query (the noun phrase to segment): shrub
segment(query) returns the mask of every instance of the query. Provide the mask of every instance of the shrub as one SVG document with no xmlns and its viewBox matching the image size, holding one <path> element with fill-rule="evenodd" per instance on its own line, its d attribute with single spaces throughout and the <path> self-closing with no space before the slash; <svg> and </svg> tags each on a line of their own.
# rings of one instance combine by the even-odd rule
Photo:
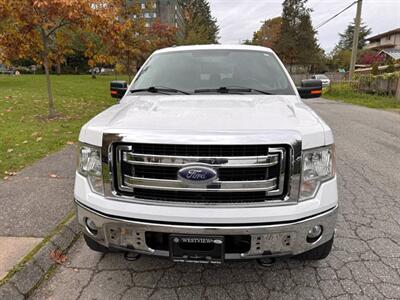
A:
<svg viewBox="0 0 400 300">
<path fill-rule="evenodd" d="M 379 65 L 378 63 L 374 63 L 372 66 L 371 74 L 374 75 L 378 75 L 379 73 Z"/>
</svg>

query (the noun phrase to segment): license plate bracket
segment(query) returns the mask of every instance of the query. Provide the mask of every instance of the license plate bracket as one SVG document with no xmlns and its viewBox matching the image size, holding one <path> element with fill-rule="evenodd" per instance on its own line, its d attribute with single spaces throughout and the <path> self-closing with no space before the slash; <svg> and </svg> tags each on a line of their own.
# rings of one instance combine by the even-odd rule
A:
<svg viewBox="0 0 400 300">
<path fill-rule="evenodd" d="M 220 264 L 223 262 L 225 253 L 225 242 L 223 236 L 213 236 L 191 235 L 178 235 L 174 234 L 169 236 L 170 256 L 171 259 L 176 262 L 208 263 L 213 264 Z"/>
</svg>

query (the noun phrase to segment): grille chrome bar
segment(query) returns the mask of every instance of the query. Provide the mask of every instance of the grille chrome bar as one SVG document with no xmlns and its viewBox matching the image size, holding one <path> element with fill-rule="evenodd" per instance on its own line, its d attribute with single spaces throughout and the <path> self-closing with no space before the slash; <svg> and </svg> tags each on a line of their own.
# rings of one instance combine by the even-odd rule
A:
<svg viewBox="0 0 400 300">
<path fill-rule="evenodd" d="M 192 163 L 199 164 L 206 164 L 212 167 L 236 168 L 239 167 L 243 168 L 262 167 L 270 167 L 279 164 L 279 154 L 272 154 L 264 156 L 242 157 L 201 157 L 179 156 L 147 155 L 149 154 L 138 154 L 130 152 L 123 152 L 123 160 L 129 164 L 138 165 L 166 166 L 177 167 L 182 167 L 183 165 Z"/>
<path fill-rule="evenodd" d="M 201 192 L 232 192 L 261 191 L 271 191 L 277 188 L 277 179 L 275 178 L 267 180 L 253 181 L 217 181 L 210 185 L 201 186 L 197 187 L 189 186 L 185 183 L 181 181 L 175 180 L 152 179 L 146 178 L 141 178 L 124 175 L 124 180 L 125 186 L 128 186 L 132 188 L 142 188 L 175 191 L 188 191 L 192 192 L 196 191 Z"/>
</svg>

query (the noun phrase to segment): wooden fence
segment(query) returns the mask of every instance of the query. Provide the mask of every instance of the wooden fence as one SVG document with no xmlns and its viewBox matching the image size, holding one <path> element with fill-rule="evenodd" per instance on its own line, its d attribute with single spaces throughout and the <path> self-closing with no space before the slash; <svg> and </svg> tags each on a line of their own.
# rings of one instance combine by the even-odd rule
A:
<svg viewBox="0 0 400 300">
<path fill-rule="evenodd" d="M 365 80 L 361 79 L 358 81 L 358 85 L 357 88 L 359 92 L 370 93 L 374 93 L 390 95 L 395 95 L 397 90 L 398 89 L 400 84 L 400 79 L 398 78 L 394 78 L 396 79 L 381 79 Z"/>
</svg>

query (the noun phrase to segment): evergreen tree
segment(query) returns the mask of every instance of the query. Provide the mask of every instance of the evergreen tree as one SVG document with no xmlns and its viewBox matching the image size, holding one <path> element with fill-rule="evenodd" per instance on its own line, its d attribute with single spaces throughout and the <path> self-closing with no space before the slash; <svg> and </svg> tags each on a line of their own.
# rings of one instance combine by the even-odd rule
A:
<svg viewBox="0 0 400 300">
<path fill-rule="evenodd" d="M 283 60 L 285 64 L 291 66 L 295 64 L 308 65 L 318 63 L 321 59 L 321 52 L 315 36 L 316 32 L 312 26 L 310 15 L 311 10 L 305 7 L 307 0 L 284 0 L 283 4 L 282 23 L 280 37 L 276 46 L 276 51 Z"/>
<path fill-rule="evenodd" d="M 339 50 L 347 49 L 351 51 L 353 43 L 354 29 L 355 25 L 353 20 L 353 22 L 349 24 L 344 32 L 339 34 L 340 38 L 339 42 L 338 43 L 335 48 Z M 371 28 L 369 28 L 361 22 L 359 34 L 358 49 L 363 49 L 366 44 L 366 37 L 371 34 Z"/>
<path fill-rule="evenodd" d="M 181 44 L 213 44 L 218 42 L 218 37 L 219 29 L 217 25 L 217 20 L 211 15 L 211 11 L 210 6 L 207 0 L 179 0 L 181 7 L 182 5 L 184 20 L 184 34 L 183 38 L 178 42 Z"/>
</svg>

